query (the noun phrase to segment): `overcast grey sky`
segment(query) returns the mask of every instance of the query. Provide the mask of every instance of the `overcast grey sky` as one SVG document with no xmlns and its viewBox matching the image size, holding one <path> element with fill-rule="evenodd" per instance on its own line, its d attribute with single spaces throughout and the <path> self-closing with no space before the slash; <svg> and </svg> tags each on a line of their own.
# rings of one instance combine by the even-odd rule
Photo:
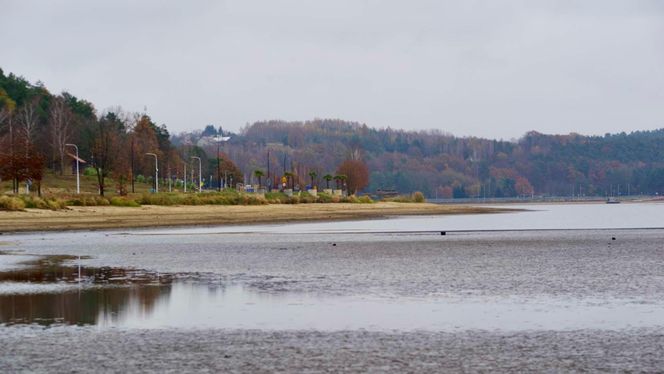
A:
<svg viewBox="0 0 664 374">
<path fill-rule="evenodd" d="M 99 110 L 118 105 L 131 112 L 146 109 L 156 122 L 165 123 L 172 132 L 201 128 L 210 123 L 235 131 L 248 122 L 269 119 L 300 120 L 319 118 L 337 118 L 363 122 L 370 126 L 412 129 L 439 129 L 456 134 L 510 139 L 529 131 L 594 134 L 664 127 L 664 1 L 496 1 L 380 1 L 376 0 L 294 1 L 180 1 L 0 0 L 0 67 L 33 81 L 42 80 L 53 93 L 64 90 L 93 102 Z"/>
</svg>

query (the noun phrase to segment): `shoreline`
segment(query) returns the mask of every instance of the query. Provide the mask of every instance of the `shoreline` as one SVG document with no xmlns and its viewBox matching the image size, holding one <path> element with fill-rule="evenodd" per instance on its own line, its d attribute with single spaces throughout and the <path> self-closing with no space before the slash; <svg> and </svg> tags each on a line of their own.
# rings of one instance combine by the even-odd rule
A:
<svg viewBox="0 0 664 374">
<path fill-rule="evenodd" d="M 443 205 L 427 203 L 405 203 L 382 202 L 371 204 L 355 204 L 345 203 L 323 204 L 289 204 L 234 206 L 218 205 L 176 206 L 156 206 L 148 205 L 137 208 L 106 206 L 74 207 L 57 211 L 34 209 L 18 212 L 0 211 L 0 233 L 118 229 L 131 229 L 138 228 L 261 224 L 318 221 L 335 221 L 385 218 L 395 216 L 478 214 L 502 213 L 521 209 L 494 208 L 465 205 Z"/>
</svg>

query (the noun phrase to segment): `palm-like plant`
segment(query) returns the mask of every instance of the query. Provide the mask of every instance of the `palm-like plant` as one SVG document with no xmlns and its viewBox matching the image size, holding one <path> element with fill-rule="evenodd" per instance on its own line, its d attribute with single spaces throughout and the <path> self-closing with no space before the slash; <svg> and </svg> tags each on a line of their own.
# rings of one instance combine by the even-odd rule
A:
<svg viewBox="0 0 664 374">
<path fill-rule="evenodd" d="M 308 173 L 311 179 L 311 188 L 314 189 L 314 180 L 318 175 L 316 171 L 312 171 Z"/>
<path fill-rule="evenodd" d="M 341 180 L 341 175 L 335 175 L 334 178 L 337 191 L 339 188 L 339 187 Z"/>
<path fill-rule="evenodd" d="M 326 182 L 326 188 L 329 189 L 329 184 L 332 179 L 334 179 L 333 175 L 327 174 L 323 176 L 323 178 Z"/>
<path fill-rule="evenodd" d="M 342 190 L 344 189 L 345 181 L 347 180 L 347 176 L 345 175 L 340 175 L 338 176 L 339 178 L 340 183 L 341 181 Z"/>
<path fill-rule="evenodd" d="M 261 170 L 258 169 L 254 171 L 254 175 L 258 178 L 258 188 L 260 188 L 262 183 L 261 183 L 263 175 L 264 177 L 264 172 Z"/>
</svg>

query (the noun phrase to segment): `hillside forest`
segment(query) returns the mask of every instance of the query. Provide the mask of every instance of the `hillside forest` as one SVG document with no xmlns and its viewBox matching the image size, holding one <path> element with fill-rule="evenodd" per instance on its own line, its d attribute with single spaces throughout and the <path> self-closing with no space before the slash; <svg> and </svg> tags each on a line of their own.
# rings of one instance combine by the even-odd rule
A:
<svg viewBox="0 0 664 374">
<path fill-rule="evenodd" d="M 302 122 L 272 120 L 247 124 L 237 133 L 225 131 L 219 126 L 201 124 L 200 130 L 176 134 L 169 133 L 166 125 L 157 123 L 146 113 L 129 113 L 118 107 L 99 111 L 92 103 L 66 92 L 52 94 L 40 81 L 34 84 L 19 76 L 0 70 L 0 178 L 14 181 L 14 190 L 29 180 L 38 192 L 44 173 L 70 173 L 77 147 L 83 169 L 97 176 L 100 192 L 129 193 L 136 182 L 152 183 L 155 173 L 155 157 L 158 161 L 160 186 L 170 180 L 175 187 L 184 180 L 197 185 L 200 176 L 205 188 L 214 189 L 244 183 L 279 188 L 286 181 L 288 187 L 303 189 L 307 187 L 331 188 L 345 185 L 351 193 L 374 193 L 379 190 L 395 190 L 403 194 L 421 190 L 428 198 L 506 197 L 542 195 L 547 196 L 606 196 L 630 194 L 664 194 L 664 129 L 592 136 L 576 134 L 548 135 L 532 131 L 515 140 L 501 140 L 454 136 L 445 132 L 444 123 L 438 130 L 410 131 L 387 128 L 372 128 L 364 124 L 334 119 L 318 119 Z"/>
</svg>

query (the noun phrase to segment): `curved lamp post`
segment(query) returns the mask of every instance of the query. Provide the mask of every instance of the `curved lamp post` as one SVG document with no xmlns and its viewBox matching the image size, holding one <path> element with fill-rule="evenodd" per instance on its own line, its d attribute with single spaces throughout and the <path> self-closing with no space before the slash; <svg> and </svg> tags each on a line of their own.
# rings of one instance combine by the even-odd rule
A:
<svg viewBox="0 0 664 374">
<path fill-rule="evenodd" d="M 155 193 L 158 193 L 158 159 L 156 154 L 154 153 L 146 153 L 146 155 L 153 156 L 155 159 Z"/>
<path fill-rule="evenodd" d="M 76 164 L 77 184 L 77 194 L 80 194 L 80 182 L 79 163 L 79 153 L 77 145 L 73 144 L 65 144 L 65 146 L 67 146 L 74 147 L 76 152 Z"/>
</svg>

